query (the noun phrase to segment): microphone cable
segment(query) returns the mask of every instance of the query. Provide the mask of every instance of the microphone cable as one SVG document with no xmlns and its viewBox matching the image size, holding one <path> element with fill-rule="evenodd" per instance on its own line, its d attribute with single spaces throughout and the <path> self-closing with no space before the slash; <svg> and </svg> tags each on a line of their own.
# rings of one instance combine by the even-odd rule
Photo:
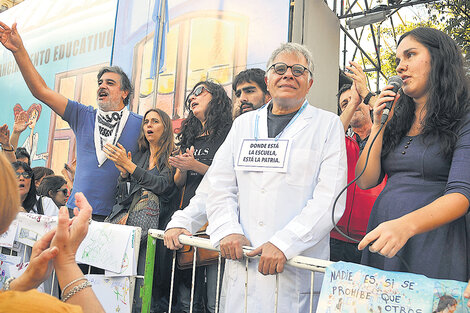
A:
<svg viewBox="0 0 470 313">
<path fill-rule="evenodd" d="M 372 140 L 367 153 L 365 162 L 364 167 L 360 173 L 350 182 L 344 187 L 336 197 L 334 203 L 333 203 L 331 219 L 335 230 L 342 236 L 347 239 L 355 243 L 360 243 L 360 241 L 356 239 L 351 237 L 343 232 L 337 225 L 334 219 L 336 205 L 341 195 L 346 191 L 348 187 L 354 183 L 362 176 L 366 169 L 369 160 L 371 149 L 378 136 L 385 126 L 385 122 L 381 123 L 381 127 Z M 396 256 L 402 263 L 408 272 L 411 272 L 410 268 L 408 264 L 397 252 Z M 370 246 L 374 243 L 372 242 L 367 246 Z M 377 253 L 379 252 L 374 252 Z"/>
</svg>

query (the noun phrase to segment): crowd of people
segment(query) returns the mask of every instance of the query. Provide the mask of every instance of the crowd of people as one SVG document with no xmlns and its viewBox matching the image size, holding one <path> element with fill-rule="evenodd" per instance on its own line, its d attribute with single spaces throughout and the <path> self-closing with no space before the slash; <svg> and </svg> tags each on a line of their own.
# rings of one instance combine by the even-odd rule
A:
<svg viewBox="0 0 470 313">
<path fill-rule="evenodd" d="M 470 273 L 468 208 L 470 196 L 470 113 L 470 89 L 460 50 L 453 40 L 442 32 L 431 28 L 417 28 L 401 36 L 397 49 L 397 71 L 404 85 L 397 93 L 387 85 L 378 96 L 368 89 L 366 76 L 359 64 L 351 61 L 346 74 L 352 82 L 340 88 L 338 95 L 338 115 L 314 107 L 305 99 L 313 82 L 314 64 L 312 55 L 303 45 L 292 43 L 283 44 L 272 53 L 265 70 L 251 69 L 240 72 L 233 80 L 233 102 L 219 83 L 209 80 L 198 82 L 188 94 L 184 105 L 187 115 L 179 129 L 173 130 L 171 118 L 161 109 L 150 109 L 142 117 L 127 109 L 133 90 L 128 76 L 118 66 L 104 67 L 98 72 L 97 109 L 66 98 L 48 87 L 34 67 L 14 24 L 10 27 L 0 21 L 0 41 L 13 55 L 31 93 L 68 122 L 76 137 L 76 159 L 58 175 L 43 167 L 31 168 L 28 153 L 17 146 L 19 135 L 31 122 L 23 116 L 16 116 L 11 137 L 7 124 L 0 127 L 0 165 L 3 175 L 0 180 L 0 231 L 5 232 L 18 210 L 59 217 L 58 228 L 37 242 L 31 252 L 31 263 L 24 275 L 6 282 L 0 300 L 11 308 L 29 306 L 23 302 L 26 297 L 44 298 L 36 305 L 59 303 L 56 299 L 30 291 L 44 281 L 54 265 L 65 302 L 80 306 L 85 313 L 103 310 L 73 257 L 92 220 L 139 226 L 143 230 L 136 273 L 144 275 L 147 231 L 151 228 L 166 230 L 164 240 L 157 245 L 152 309 L 156 312 L 168 311 L 172 251 L 183 248 L 178 236 L 205 232 L 224 258 L 222 290 L 217 290 L 218 264 L 197 267 L 195 275 L 195 295 L 191 297 L 192 270 L 176 270 L 173 304 L 176 312 L 208 312 L 215 312 L 217 295 L 221 293 L 219 309 L 226 312 L 242 312 L 245 294 L 245 262 L 241 262 L 244 246 L 254 247 L 246 256 L 260 256 L 258 260 L 247 263 L 250 280 L 247 290 L 248 312 L 274 311 L 276 279 L 279 279 L 278 311 L 308 312 L 310 304 L 310 276 L 306 270 L 283 266 L 296 255 L 366 264 L 380 269 L 418 273 L 433 278 L 469 281 Z M 335 212 L 334 203 L 343 187 L 364 169 L 369 152 L 368 164 L 362 176 L 338 199 Z M 141 312 L 140 290 L 144 281 L 138 280 L 133 303 L 133 312 Z M 321 279 L 316 279 L 314 289 L 314 304 L 318 301 Z M 389 101 L 394 104 L 387 120 L 381 116 Z M 470 298 L 470 283 L 464 295 Z M 338 228 L 333 230 L 332 216 Z"/>
</svg>

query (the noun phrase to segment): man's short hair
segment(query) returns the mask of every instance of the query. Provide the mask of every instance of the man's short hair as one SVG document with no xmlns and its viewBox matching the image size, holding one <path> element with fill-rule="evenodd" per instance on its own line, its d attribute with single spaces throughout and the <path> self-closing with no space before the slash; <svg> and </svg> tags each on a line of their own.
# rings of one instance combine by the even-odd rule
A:
<svg viewBox="0 0 470 313">
<path fill-rule="evenodd" d="M 31 164 L 30 155 L 26 149 L 27 148 L 22 147 L 18 147 L 15 152 L 15 155 L 17 159 L 27 158 L 28 160 L 28 165 Z"/>
<path fill-rule="evenodd" d="M 32 170 L 36 181 L 37 181 L 46 176 L 53 175 L 55 174 L 53 170 L 49 168 L 45 167 L 37 166 L 39 167 L 33 167 Z"/>
<path fill-rule="evenodd" d="M 343 93 L 351 89 L 352 85 L 353 84 L 343 84 L 339 91 L 337 95 L 337 114 L 340 115 L 342 114 L 342 110 L 340 102 L 340 98 Z M 371 119 L 373 122 L 373 112 L 371 109 L 370 114 Z"/>
<path fill-rule="evenodd" d="M 337 95 L 337 100 L 339 105 L 341 95 L 348 90 L 350 90 L 352 86 L 352 84 L 343 84 L 343 85 L 340 89 Z"/>
<path fill-rule="evenodd" d="M 130 98 L 133 92 L 133 88 L 131 83 L 126 73 L 118 66 L 108 66 L 101 68 L 97 76 L 97 79 L 100 80 L 103 74 L 109 72 L 119 74 L 121 78 L 120 84 L 121 86 L 121 90 L 129 92 L 127 96 L 123 101 L 125 105 L 128 105 L 129 101 Z"/>
<path fill-rule="evenodd" d="M 337 95 L 337 114 L 341 116 L 342 110 L 340 102 L 340 98 L 342 94 L 348 90 L 350 90 L 352 86 L 352 84 L 343 84 L 339 91 Z"/>
<path fill-rule="evenodd" d="M 271 56 L 268 61 L 267 65 L 267 69 L 266 76 L 268 75 L 269 69 L 278 55 L 284 53 L 291 53 L 295 54 L 300 57 L 302 56 L 306 59 L 311 75 L 313 75 L 314 71 L 314 60 L 312 55 L 310 51 L 303 45 L 296 43 L 289 42 L 291 43 L 284 43 L 279 47 L 272 52 Z"/>
<path fill-rule="evenodd" d="M 256 83 L 263 93 L 268 94 L 267 87 L 264 77 L 265 79 L 265 74 L 266 74 L 264 70 L 257 68 L 252 68 L 240 72 L 234 79 L 232 86 L 233 91 L 236 91 L 238 85 L 247 82 L 245 83 L 250 83 L 252 82 Z"/>
</svg>

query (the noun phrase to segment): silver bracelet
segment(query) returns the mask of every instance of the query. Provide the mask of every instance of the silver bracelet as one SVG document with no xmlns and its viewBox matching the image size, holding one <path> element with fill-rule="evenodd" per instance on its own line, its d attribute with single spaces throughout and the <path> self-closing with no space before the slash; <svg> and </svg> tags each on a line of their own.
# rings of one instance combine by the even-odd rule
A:
<svg viewBox="0 0 470 313">
<path fill-rule="evenodd" d="M 73 284 L 79 281 L 83 280 L 87 280 L 88 279 L 84 276 L 80 277 L 68 283 L 62 290 L 61 298 L 65 297 L 64 296 L 64 294 L 67 288 L 71 286 Z"/>
<path fill-rule="evenodd" d="M 10 277 L 4 282 L 3 286 L 3 290 L 6 291 L 10 290 L 10 283 L 15 279 L 14 277 Z"/>
<path fill-rule="evenodd" d="M 84 289 L 92 286 L 90 282 L 87 279 L 86 281 L 82 283 L 79 285 L 77 285 L 70 290 L 62 299 L 63 302 L 65 302 L 74 295 Z"/>
</svg>

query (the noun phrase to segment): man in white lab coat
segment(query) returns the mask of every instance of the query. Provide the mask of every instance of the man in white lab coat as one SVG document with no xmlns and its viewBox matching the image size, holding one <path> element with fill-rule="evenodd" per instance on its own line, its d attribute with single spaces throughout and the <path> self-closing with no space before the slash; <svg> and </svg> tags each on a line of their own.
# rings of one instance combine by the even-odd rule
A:
<svg viewBox="0 0 470 313">
<path fill-rule="evenodd" d="M 278 312 L 309 312 L 310 272 L 283 265 L 289 258 L 299 255 L 324 259 L 329 258 L 329 233 L 332 228 L 331 216 L 334 199 L 346 183 L 347 169 L 343 126 L 335 114 L 318 109 L 308 104 L 306 96 L 312 84 L 313 63 L 311 53 L 303 46 L 288 42 L 275 50 L 268 63 L 266 81 L 273 100 L 258 110 L 244 114 L 235 120 L 231 130 L 224 143 L 219 149 L 206 176 L 208 197 L 206 208 L 209 224 L 207 231 L 213 244 L 220 247 L 222 255 L 227 261 L 224 276 L 225 299 L 223 305 L 228 313 L 244 311 L 245 279 L 245 262 L 241 262 L 243 245 L 256 247 L 249 255 L 260 255 L 259 261 L 251 260 L 248 265 L 248 312 L 274 312 L 276 278 L 275 274 L 279 274 L 279 285 Z M 335 216 L 337 222 L 344 211 L 345 196 L 338 201 Z M 315 293 L 319 291 L 322 279 L 316 279 Z"/>
</svg>

